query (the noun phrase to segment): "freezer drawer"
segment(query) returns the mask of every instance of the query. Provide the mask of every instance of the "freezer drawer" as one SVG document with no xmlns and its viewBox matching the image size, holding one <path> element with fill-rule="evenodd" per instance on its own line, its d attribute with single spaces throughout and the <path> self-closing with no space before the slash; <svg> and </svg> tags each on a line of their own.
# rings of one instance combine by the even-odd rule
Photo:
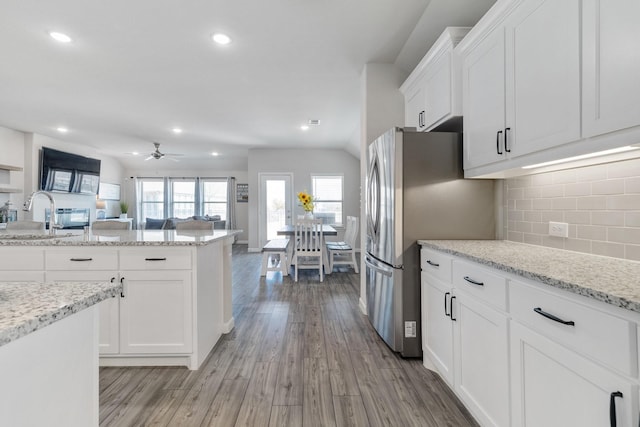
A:
<svg viewBox="0 0 640 427">
<path fill-rule="evenodd" d="M 365 258 L 367 291 L 367 309 L 369 320 L 380 336 L 394 351 L 398 352 L 402 351 L 402 311 L 401 302 L 402 270 L 389 267 L 368 256 Z"/>
</svg>

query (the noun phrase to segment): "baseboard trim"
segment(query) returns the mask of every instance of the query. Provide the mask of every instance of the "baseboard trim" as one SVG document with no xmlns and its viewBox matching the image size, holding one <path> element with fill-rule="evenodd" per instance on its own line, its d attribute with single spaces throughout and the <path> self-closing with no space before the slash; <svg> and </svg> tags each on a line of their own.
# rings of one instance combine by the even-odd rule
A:
<svg viewBox="0 0 640 427">
<path fill-rule="evenodd" d="M 248 252 L 261 252 L 261 248 L 248 248 Z"/>
<path fill-rule="evenodd" d="M 235 325 L 234 319 L 232 316 L 231 319 L 226 322 L 223 323 L 223 328 L 222 332 L 223 334 L 227 334 L 231 332 L 233 329 Z"/>
</svg>

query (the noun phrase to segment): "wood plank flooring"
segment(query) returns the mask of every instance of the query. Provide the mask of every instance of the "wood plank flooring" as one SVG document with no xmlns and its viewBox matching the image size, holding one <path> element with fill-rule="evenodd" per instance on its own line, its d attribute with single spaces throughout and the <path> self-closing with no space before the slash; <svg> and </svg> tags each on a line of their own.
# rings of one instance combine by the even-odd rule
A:
<svg viewBox="0 0 640 427">
<path fill-rule="evenodd" d="M 425 369 L 420 360 L 402 359 L 390 350 L 378 336 L 358 308 L 360 276 L 345 268 L 330 275 L 321 283 L 312 270 L 302 271 L 298 283 L 277 273 L 269 273 L 266 279 L 260 276 L 261 253 L 247 253 L 247 245 L 233 245 L 233 308 L 236 328 L 221 339 L 198 372 L 175 367 L 139 368 L 100 368 L 100 426 L 237 426 L 293 427 L 308 426 L 380 426 L 461 427 L 478 425 L 437 375 Z"/>
</svg>

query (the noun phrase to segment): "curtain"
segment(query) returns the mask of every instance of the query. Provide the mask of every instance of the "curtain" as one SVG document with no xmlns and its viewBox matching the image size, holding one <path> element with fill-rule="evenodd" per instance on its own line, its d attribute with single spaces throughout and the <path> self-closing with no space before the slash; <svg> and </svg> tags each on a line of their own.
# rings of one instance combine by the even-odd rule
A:
<svg viewBox="0 0 640 427">
<path fill-rule="evenodd" d="M 226 229 L 233 230 L 237 229 L 236 222 L 236 179 L 233 177 L 227 177 L 227 214 Z"/>
</svg>

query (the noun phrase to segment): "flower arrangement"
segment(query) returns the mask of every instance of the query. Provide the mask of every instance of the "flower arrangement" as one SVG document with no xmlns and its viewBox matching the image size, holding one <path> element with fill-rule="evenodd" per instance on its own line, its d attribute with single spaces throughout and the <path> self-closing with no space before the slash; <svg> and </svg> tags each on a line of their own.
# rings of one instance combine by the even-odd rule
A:
<svg viewBox="0 0 640 427">
<path fill-rule="evenodd" d="M 313 212 L 314 207 L 313 202 L 313 196 L 309 194 L 305 191 L 301 192 L 300 191 L 297 195 L 298 199 L 302 206 L 306 213 L 307 212 Z"/>
</svg>

